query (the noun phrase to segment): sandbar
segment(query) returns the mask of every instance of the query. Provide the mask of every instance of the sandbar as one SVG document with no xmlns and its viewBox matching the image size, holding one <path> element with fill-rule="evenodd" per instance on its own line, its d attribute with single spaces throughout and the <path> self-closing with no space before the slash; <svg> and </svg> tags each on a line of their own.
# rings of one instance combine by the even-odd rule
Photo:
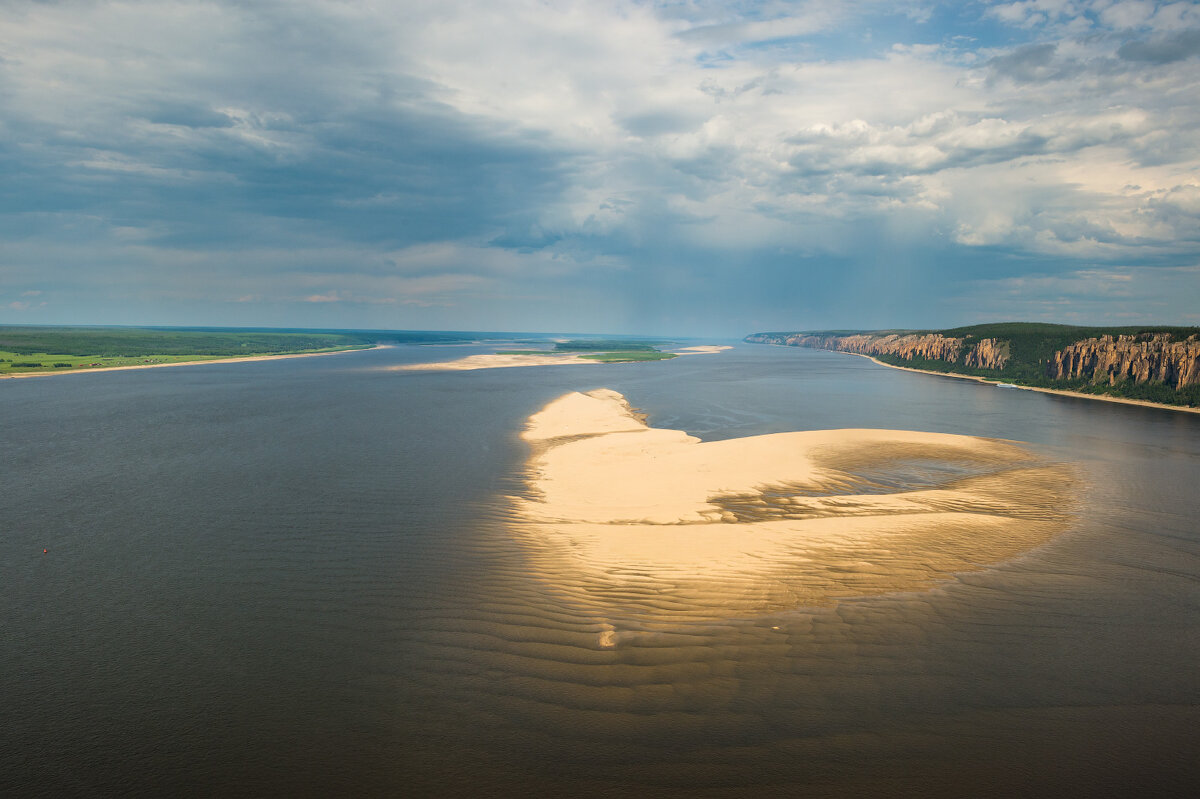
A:
<svg viewBox="0 0 1200 799">
<path fill-rule="evenodd" d="M 506 368 L 536 366 L 597 365 L 605 362 L 589 358 L 580 357 L 585 353 L 556 353 L 531 350 L 528 354 L 494 353 L 474 355 L 451 361 L 405 365 L 395 368 L 404 371 L 465 371 L 494 368 Z M 726 345 L 702 345 L 669 351 L 678 355 L 701 354 L 716 354 L 733 347 Z"/>
<path fill-rule="evenodd" d="M 716 354 L 733 348 L 729 345 L 700 345 L 698 346 L 685 347 L 672 351 L 678 354 Z"/>
<path fill-rule="evenodd" d="M 506 368 L 534 366 L 579 365 L 598 365 L 600 361 L 585 359 L 576 354 L 567 353 L 561 354 L 542 354 L 519 355 L 490 353 L 470 356 L 451 361 L 427 363 L 410 364 L 394 368 L 403 371 L 466 371 L 495 368 Z"/>
<path fill-rule="evenodd" d="M 169 363 L 139 364 L 105 367 L 68 369 L 50 372 L 27 372 L 0 375 L 0 379 L 38 377 L 99 372 L 106 372 L 208 364 L 221 363 L 235 363 L 322 356 L 364 351 L 370 349 L 378 349 L 389 348 L 394 345 L 378 344 L 372 347 L 316 352 L 250 356 L 216 357 L 205 360 L 173 362 Z"/>
<path fill-rule="evenodd" d="M 534 575 L 595 609 L 617 630 L 604 647 L 620 642 L 618 617 L 650 621 L 756 616 L 801 607 L 826 606 L 848 598 L 928 589 L 960 572 L 978 570 L 1029 551 L 1070 527 L 1076 480 L 1071 465 L 1051 462 L 1016 442 L 919 431 L 860 429 L 788 432 L 706 443 L 684 431 L 652 428 L 617 391 L 604 390 L 564 395 L 530 418 L 521 437 L 531 446 L 525 496 L 514 497 L 513 535 L 526 547 Z"/>
</svg>

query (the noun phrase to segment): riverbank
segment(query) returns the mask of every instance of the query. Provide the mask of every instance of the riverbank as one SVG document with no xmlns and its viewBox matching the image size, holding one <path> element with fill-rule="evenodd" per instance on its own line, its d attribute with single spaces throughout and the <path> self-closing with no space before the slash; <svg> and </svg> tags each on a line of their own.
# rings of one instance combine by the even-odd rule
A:
<svg viewBox="0 0 1200 799">
<path fill-rule="evenodd" d="M 547 355 L 534 354 L 522 355 L 489 353 L 470 356 L 452 361 L 410 364 L 394 367 L 398 371 L 467 371 L 496 368 L 508 368 L 534 366 L 587 365 L 599 365 L 601 361 L 585 359 L 577 354 Z"/>
<path fill-rule="evenodd" d="M 220 363 L 236 363 L 332 355 L 376 349 L 388 348 L 393 345 L 378 344 L 372 347 L 364 347 L 316 352 L 288 353 L 273 355 L 242 356 L 226 357 L 217 356 L 209 359 L 148 364 L 125 365 L 108 367 L 82 368 L 58 371 L 36 372 L 27 372 L 0 375 L 0 380 L 66 375 L 75 374 L 147 369 Z"/>
<path fill-rule="evenodd" d="M 1012 385 L 1014 389 L 1086 399 L 1192 413 L 1200 413 L 1200 408 L 1151 402 L 1143 400 L 1116 397 L 1040 387 L 1036 387 L 1013 384 L 1006 384 L 1002 381 L 973 375 L 966 375 L 905 367 L 887 363 L 865 354 L 829 350 L 835 352 L 865 358 L 879 365 L 895 369 L 923 374 L 968 380 L 995 386 L 1004 385 Z"/>
<path fill-rule="evenodd" d="M 581 354 L 577 352 L 554 353 L 548 351 L 544 353 L 531 350 L 528 354 L 512 352 L 479 354 L 451 361 L 405 365 L 394 368 L 401 371 L 466 371 L 495 368 L 508 368 L 534 366 L 595 365 L 607 362 L 590 354 Z M 726 345 L 700 345 L 669 351 L 669 355 L 687 355 L 718 354 L 733 347 Z M 670 358 L 665 355 L 651 360 L 666 360 Z M 626 361 L 616 360 L 607 363 L 622 363 Z M 641 359 L 630 359 L 631 363 Z"/>
</svg>

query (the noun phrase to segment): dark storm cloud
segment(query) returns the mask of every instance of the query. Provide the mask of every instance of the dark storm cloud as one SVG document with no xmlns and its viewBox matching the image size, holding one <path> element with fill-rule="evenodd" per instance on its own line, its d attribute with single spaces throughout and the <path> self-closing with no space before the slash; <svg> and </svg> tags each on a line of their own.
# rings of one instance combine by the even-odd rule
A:
<svg viewBox="0 0 1200 799">
<path fill-rule="evenodd" d="M 1186 59 L 1200 54 L 1200 29 L 1188 29 L 1150 40 L 1138 40 L 1127 42 L 1118 49 L 1118 56 L 1128 61 L 1145 62 L 1157 65 L 1163 65 Z"/>
<path fill-rule="evenodd" d="M 995 4 L 984 22 L 922 2 L 738 3 L 545 3 L 532 0 L 371 3 L 310 0 L 13 3 L 0 7 L 0 286 L 0 309 L 37 290 L 48 320 L 149 321 L 138 309 L 194 310 L 188 321 L 305 322 L 319 305 L 322 323 L 352 324 L 368 312 L 374 326 L 695 330 L 787 325 L 789 309 L 824 315 L 823 325 L 907 324 L 972 278 L 1019 281 L 1023 269 L 1060 276 L 1087 264 L 1177 264 L 1200 256 L 1193 243 L 1200 221 L 1193 178 L 1200 154 L 1194 68 L 1197 25 L 1178 7 L 1164 21 L 1117 3 L 1084 15 Z"/>
<path fill-rule="evenodd" d="M 1055 60 L 1057 45 L 1052 42 L 1021 47 L 1008 54 L 991 59 L 988 65 L 994 77 L 1004 77 L 1015 81 L 1024 83 L 1055 79 L 1061 76 L 1063 69 Z"/>
</svg>

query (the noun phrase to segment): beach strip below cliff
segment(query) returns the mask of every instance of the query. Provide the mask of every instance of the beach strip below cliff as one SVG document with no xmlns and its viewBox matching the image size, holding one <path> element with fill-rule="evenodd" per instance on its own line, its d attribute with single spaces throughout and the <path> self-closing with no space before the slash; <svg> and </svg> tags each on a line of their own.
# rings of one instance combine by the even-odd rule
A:
<svg viewBox="0 0 1200 799">
<path fill-rule="evenodd" d="M 994 386 L 1011 385 L 1017 389 L 1064 396 L 1160 409 L 1193 413 L 1200 413 L 1200 408 L 1139 400 L 1064 390 L 1004 383 L 1004 381 L 972 375 L 926 370 L 889 364 L 870 355 L 832 350 L 834 352 L 865 358 L 881 366 L 906 371 L 929 375 L 973 381 Z"/>
</svg>

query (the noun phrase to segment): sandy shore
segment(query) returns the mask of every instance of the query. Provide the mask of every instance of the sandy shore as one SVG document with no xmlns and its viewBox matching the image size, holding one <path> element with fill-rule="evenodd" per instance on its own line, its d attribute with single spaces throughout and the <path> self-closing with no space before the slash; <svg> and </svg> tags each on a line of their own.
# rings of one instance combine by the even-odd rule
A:
<svg viewBox="0 0 1200 799">
<path fill-rule="evenodd" d="M 530 355 L 518 354 L 482 354 L 451 361 L 407 365 L 396 368 L 403 371 L 462 371 L 495 368 L 507 368 L 533 366 L 594 365 L 605 362 L 582 357 L 580 353 L 553 353 L 539 354 L 539 351 L 531 351 Z M 733 348 L 727 345 L 701 345 L 669 351 L 679 355 L 702 354 L 715 354 Z"/>
<path fill-rule="evenodd" d="M 733 348 L 729 345 L 700 345 L 698 346 L 686 347 L 672 351 L 678 354 L 716 354 Z"/>
<path fill-rule="evenodd" d="M 828 604 L 840 598 L 927 588 L 957 572 L 975 570 L 1028 551 L 1067 527 L 1073 483 L 1071 468 L 1042 461 L 1021 445 L 989 439 L 910 431 L 853 429 L 784 433 L 705 443 L 681 431 L 650 428 L 616 391 L 566 394 L 530 418 L 522 436 L 532 446 L 528 498 L 516 498 L 517 536 L 528 545 L 545 581 L 599 603 L 607 613 L 636 611 L 642 617 L 714 618 Z"/>
<path fill-rule="evenodd" d="M 1141 400 L 1115 397 L 1039 387 L 1016 386 L 1015 389 L 1100 401 L 1192 413 L 1200 413 L 1200 408 L 1164 404 Z M 879 365 L 890 368 L 930 375 L 969 380 L 986 384 L 996 385 L 1004 381 L 972 375 L 965 375 L 899 366 L 883 362 L 872 356 L 859 353 L 842 353 L 866 358 Z"/>
<path fill-rule="evenodd" d="M 171 362 L 171 363 L 143 364 L 63 370 L 50 372 L 34 372 L 0 375 L 0 379 L 40 377 L 99 372 L 107 372 L 220 363 L 234 363 L 322 356 L 364 351 L 364 349 L 349 349 L 324 352 L 300 353 L 221 358 L 214 358 L 206 360 Z M 377 349 L 388 348 L 393 345 L 376 345 L 368 349 Z"/>
<path fill-rule="evenodd" d="M 581 365 L 596 365 L 602 362 L 581 358 L 578 354 L 532 355 L 480 354 L 451 361 L 406 365 L 395 368 L 401 371 L 464 371 L 495 368 L 507 368 L 533 366 Z"/>
</svg>

